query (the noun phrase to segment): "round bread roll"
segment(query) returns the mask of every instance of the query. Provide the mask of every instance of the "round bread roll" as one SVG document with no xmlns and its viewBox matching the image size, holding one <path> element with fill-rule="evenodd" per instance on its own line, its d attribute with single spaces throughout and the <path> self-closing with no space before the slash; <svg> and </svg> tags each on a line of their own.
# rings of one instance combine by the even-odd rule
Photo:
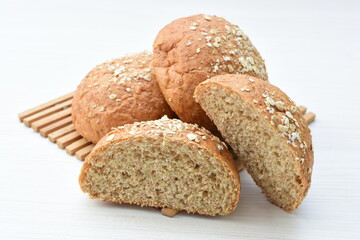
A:
<svg viewBox="0 0 360 240">
<path fill-rule="evenodd" d="M 237 206 L 240 194 L 240 178 L 230 153 L 226 145 L 208 131 L 195 125 L 184 123 L 179 120 L 164 118 L 159 120 L 133 123 L 116 128 L 102 138 L 87 157 L 81 171 L 79 182 L 82 190 L 93 198 L 119 203 L 127 203 L 145 206 L 157 207 L 208 215 L 226 215 L 233 211 Z"/>
<path fill-rule="evenodd" d="M 238 26 L 234 25 L 222 18 L 214 16 L 200 15 L 196 15 L 175 20 L 163 28 L 157 36 L 153 45 L 153 59 L 152 66 L 158 82 L 166 100 L 172 109 L 179 117 L 183 121 L 191 123 L 196 123 L 215 133 L 217 129 L 197 103 L 193 100 L 193 94 L 197 85 L 203 81 L 213 76 L 229 73 L 245 73 L 249 75 L 258 77 L 264 80 L 268 79 L 264 61 L 247 36 L 240 30 Z"/>
<path fill-rule="evenodd" d="M 124 57 L 106 62 L 95 67 L 82 81 L 78 87 L 74 95 L 72 107 L 72 117 L 75 128 L 84 138 L 94 143 L 98 142 L 101 137 L 111 130 L 111 128 L 139 121 L 153 120 L 158 119 L 165 115 L 172 117 L 174 114 L 166 102 L 163 96 L 156 80 L 149 67 L 151 60 L 151 53 L 147 52 L 143 52 L 130 56 Z"/>
<path fill-rule="evenodd" d="M 300 205 L 307 193 L 310 186 L 314 158 L 310 130 L 307 126 L 302 114 L 290 98 L 278 88 L 257 78 L 246 75 L 234 74 L 228 74 L 220 76 L 216 76 L 202 83 L 196 88 L 195 97 L 197 101 L 214 122 L 225 139 L 245 165 L 246 169 L 271 202 L 288 211 L 292 211 Z"/>
</svg>

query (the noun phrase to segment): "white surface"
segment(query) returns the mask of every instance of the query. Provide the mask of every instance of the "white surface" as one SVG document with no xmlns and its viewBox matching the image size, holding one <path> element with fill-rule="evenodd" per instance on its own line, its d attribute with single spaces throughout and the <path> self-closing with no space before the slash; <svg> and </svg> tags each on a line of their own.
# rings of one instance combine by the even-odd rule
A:
<svg viewBox="0 0 360 240">
<path fill-rule="evenodd" d="M 300 1 L 296 3 L 292 1 L 207 1 L 200 3 L 193 1 L 160 2 L 110 1 L 6 1 L 0 0 L 0 104 L 0 239 L 241 239 L 360 239 L 360 126 L 359 121 L 360 97 L 360 57 L 360 1 Z M 317 113 L 317 121 L 311 125 L 315 152 L 315 162 L 312 188 L 302 205 L 293 213 L 289 214 L 268 203 L 246 173 L 241 174 L 242 185 L 241 200 L 235 212 L 225 217 L 205 217 L 194 215 L 180 214 L 172 219 L 161 216 L 158 210 L 131 206 L 120 206 L 90 199 L 80 191 L 77 180 L 82 163 L 19 122 L 17 118 L 17 113 L 73 90 L 88 71 L 95 65 L 105 60 L 151 47 L 157 32 L 172 19 L 197 13 L 218 14 L 239 25 L 250 37 L 266 61 L 271 82 L 279 86 L 297 101 Z"/>
</svg>

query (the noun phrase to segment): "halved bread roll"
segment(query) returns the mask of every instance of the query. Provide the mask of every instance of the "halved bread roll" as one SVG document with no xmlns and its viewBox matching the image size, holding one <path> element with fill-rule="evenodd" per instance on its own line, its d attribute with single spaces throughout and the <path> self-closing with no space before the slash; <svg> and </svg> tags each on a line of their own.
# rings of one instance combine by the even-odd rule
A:
<svg viewBox="0 0 360 240">
<path fill-rule="evenodd" d="M 195 125 L 187 124 L 175 119 L 171 120 L 166 117 L 159 120 L 130 124 L 116 128 L 103 137 L 87 157 L 80 174 L 79 181 L 82 190 L 93 198 L 119 203 L 127 203 L 153 207 L 168 208 L 207 215 L 224 215 L 233 211 L 236 207 L 239 200 L 240 188 L 240 179 L 232 157 L 225 144 L 206 130 Z"/>
<path fill-rule="evenodd" d="M 196 100 L 214 122 L 226 141 L 245 164 L 246 169 L 271 202 L 288 211 L 292 211 L 299 206 L 307 193 L 310 186 L 313 161 L 313 155 L 310 131 L 293 101 L 278 88 L 260 79 L 245 75 L 233 74 L 214 77 L 202 83 L 196 88 L 195 95 Z"/>
</svg>

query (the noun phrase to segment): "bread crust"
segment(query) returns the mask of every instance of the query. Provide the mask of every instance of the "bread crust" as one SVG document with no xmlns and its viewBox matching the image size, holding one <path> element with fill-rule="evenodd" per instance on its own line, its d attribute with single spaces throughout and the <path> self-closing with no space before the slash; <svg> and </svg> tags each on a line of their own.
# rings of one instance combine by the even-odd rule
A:
<svg viewBox="0 0 360 240">
<path fill-rule="evenodd" d="M 303 118 L 303 114 L 298 110 L 294 102 L 283 92 L 279 88 L 257 78 L 248 75 L 234 74 L 226 74 L 228 75 L 216 76 L 202 83 L 197 87 L 194 95 L 196 100 L 201 104 L 201 96 L 208 87 L 223 87 L 238 95 L 261 116 L 259 121 L 264 121 L 269 129 L 271 129 L 276 134 L 282 136 L 279 145 L 286 147 L 292 153 L 295 164 L 300 171 L 301 175 L 302 191 L 301 198 L 291 207 L 283 209 L 287 211 L 292 211 L 298 207 L 307 193 L 311 183 L 312 168 L 314 161 L 314 155 L 312 147 L 311 135 L 310 130 Z M 295 123 L 292 130 L 290 128 L 286 131 L 286 118 L 291 122 Z M 260 187 L 260 183 L 256 182 Z M 227 142 L 231 145 L 231 142 Z M 250 174 L 252 174 L 250 169 Z"/>
<path fill-rule="evenodd" d="M 228 169 L 236 190 L 233 193 L 236 199 L 228 210 L 220 215 L 228 214 L 233 211 L 237 206 L 240 195 L 240 177 L 231 154 L 227 148 L 226 144 L 220 141 L 217 137 L 213 135 L 206 129 L 198 127 L 197 125 L 184 123 L 176 119 L 169 119 L 165 117 L 160 120 L 143 122 L 137 122 L 133 124 L 128 124 L 114 129 L 104 136 L 97 144 L 91 152 L 86 158 L 79 177 L 79 182 L 81 189 L 85 192 L 89 192 L 84 186 L 86 179 L 87 170 L 97 161 L 102 161 L 96 157 L 100 153 L 105 151 L 113 144 L 133 139 L 140 139 L 145 140 L 162 138 L 164 144 L 174 141 L 185 144 L 192 144 L 212 154 L 224 167 Z M 118 203 L 126 203 L 135 204 L 143 206 L 147 206 L 163 208 L 171 206 L 159 205 L 147 205 L 137 200 L 130 202 L 126 202 L 118 201 Z M 195 210 L 188 210 L 188 212 L 198 213 L 208 215 L 213 215 L 205 212 L 199 212 Z M 174 209 L 177 210 L 182 211 L 185 209 Z M 101 199 L 105 201 L 110 199 Z M 195 134 L 197 137 L 193 138 Z"/>
<path fill-rule="evenodd" d="M 154 52 L 152 66 L 158 82 L 167 102 L 180 119 L 186 122 L 199 124 L 216 134 L 216 128 L 198 104 L 194 101 L 193 96 L 194 91 L 197 85 L 203 81 L 213 76 L 229 73 L 245 73 L 267 80 L 266 68 L 263 60 L 258 52 L 249 39 L 238 27 L 219 17 L 200 14 L 188 17 L 178 19 L 169 24 L 162 29 L 157 36 L 152 47 Z"/>
<path fill-rule="evenodd" d="M 114 127 L 139 121 L 160 119 L 163 115 L 174 116 L 174 114 L 166 102 L 163 96 L 156 80 L 149 67 L 151 60 L 151 53 L 147 52 L 142 52 L 137 54 L 124 57 L 106 62 L 95 67 L 82 81 L 78 87 L 74 95 L 72 107 L 72 117 L 75 128 L 83 137 L 92 142 L 95 143 Z"/>
</svg>

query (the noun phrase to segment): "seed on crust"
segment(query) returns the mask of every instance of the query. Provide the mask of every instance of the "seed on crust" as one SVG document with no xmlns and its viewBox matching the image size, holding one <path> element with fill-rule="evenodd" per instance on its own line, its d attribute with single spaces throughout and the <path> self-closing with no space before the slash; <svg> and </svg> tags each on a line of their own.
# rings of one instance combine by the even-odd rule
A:
<svg viewBox="0 0 360 240">
<path fill-rule="evenodd" d="M 115 134 L 110 134 L 112 135 L 107 136 L 106 141 L 110 141 L 114 139 L 115 138 Z"/>
</svg>

